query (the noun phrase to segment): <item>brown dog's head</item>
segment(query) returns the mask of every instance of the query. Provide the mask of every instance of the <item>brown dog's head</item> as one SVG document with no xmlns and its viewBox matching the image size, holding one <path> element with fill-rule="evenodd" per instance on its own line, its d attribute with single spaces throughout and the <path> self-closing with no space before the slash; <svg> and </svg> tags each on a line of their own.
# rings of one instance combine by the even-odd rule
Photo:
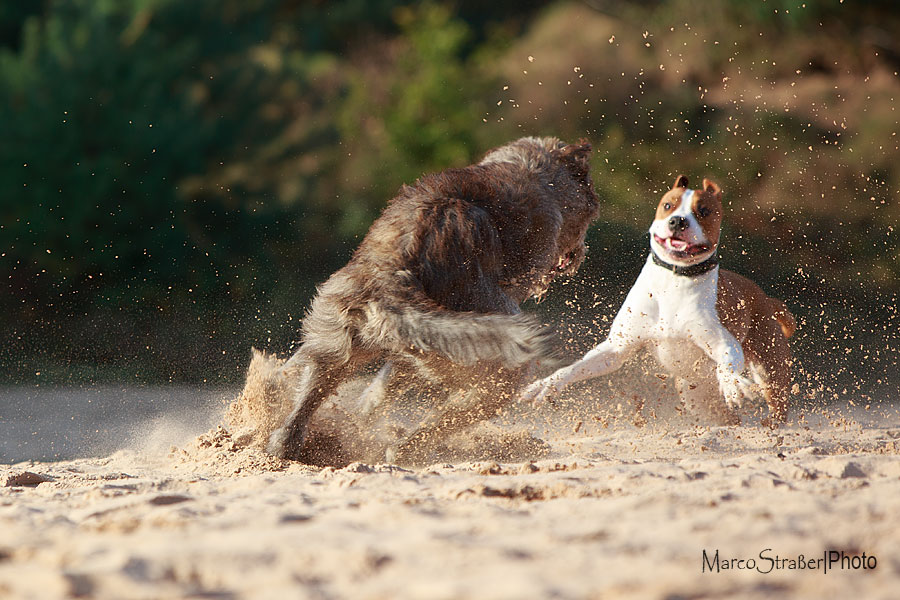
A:
<svg viewBox="0 0 900 600">
<path fill-rule="evenodd" d="M 509 163 L 525 169 L 521 177 L 536 178 L 542 183 L 540 197 L 529 196 L 523 200 L 529 204 L 528 220 L 532 223 L 528 236 L 519 242 L 524 255 L 532 248 L 547 248 L 545 238 L 550 230 L 556 232 L 551 251 L 529 261 L 534 272 L 524 274 L 528 282 L 526 296 L 541 298 L 554 278 L 562 274 L 573 274 L 585 259 L 585 237 L 589 224 L 599 213 L 598 199 L 594 190 L 590 174 L 591 145 L 584 139 L 572 145 L 553 137 L 526 137 L 489 152 L 480 164 Z"/>
<path fill-rule="evenodd" d="M 558 273 L 571 274 L 577 271 L 584 259 L 586 250 L 585 237 L 589 224 L 599 215 L 599 205 L 590 174 L 590 163 L 591 145 L 585 138 L 574 144 L 569 144 L 556 140 L 556 147 L 551 153 L 564 168 L 564 172 L 574 183 L 574 187 L 568 189 L 569 193 L 561 194 L 559 200 L 563 220 L 558 243 L 560 254 L 556 269 Z"/>
<path fill-rule="evenodd" d="M 657 207 L 655 218 L 650 228 L 650 246 L 663 261 L 678 265 L 687 266 L 703 262 L 715 252 L 718 245 L 722 218 L 722 191 L 716 183 L 704 178 L 701 189 L 696 190 L 688 189 L 688 178 L 681 174 L 676 180 L 672 189 L 664 194 Z"/>
</svg>

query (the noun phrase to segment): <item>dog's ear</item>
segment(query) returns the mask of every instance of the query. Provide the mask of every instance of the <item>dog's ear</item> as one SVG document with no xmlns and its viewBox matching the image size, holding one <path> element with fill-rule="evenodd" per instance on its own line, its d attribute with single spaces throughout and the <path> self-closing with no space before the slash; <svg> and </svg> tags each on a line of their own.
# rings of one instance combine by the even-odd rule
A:
<svg viewBox="0 0 900 600">
<path fill-rule="evenodd" d="M 703 183 L 703 190 L 711 193 L 717 195 L 721 193 L 720 187 L 714 181 L 704 178 Z"/>
<path fill-rule="evenodd" d="M 590 155 L 593 148 L 586 138 L 582 138 L 575 144 L 568 144 L 556 151 L 558 159 L 565 164 L 570 171 L 578 178 L 584 178 L 590 170 Z"/>
<path fill-rule="evenodd" d="M 678 175 L 673 185 L 673 189 L 682 188 L 687 188 L 689 184 L 688 179 L 685 175 Z"/>
</svg>

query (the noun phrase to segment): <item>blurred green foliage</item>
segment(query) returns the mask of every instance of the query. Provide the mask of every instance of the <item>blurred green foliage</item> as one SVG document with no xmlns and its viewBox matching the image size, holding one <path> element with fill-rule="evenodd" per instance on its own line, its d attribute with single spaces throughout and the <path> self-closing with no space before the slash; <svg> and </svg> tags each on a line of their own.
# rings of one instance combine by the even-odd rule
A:
<svg viewBox="0 0 900 600">
<path fill-rule="evenodd" d="M 597 340 L 642 263 L 650 207 L 678 173 L 719 180 L 730 203 L 722 252 L 725 265 L 751 276 L 769 292 L 784 298 L 802 318 L 797 344 L 808 369 L 827 369 L 862 380 L 896 368 L 900 167 L 896 99 L 900 94 L 900 47 L 892 33 L 900 24 L 893 2 L 717 2 L 511 2 L 363 0 L 49 0 L 0 4 L 0 356 L 0 377 L 7 382 L 154 381 L 238 381 L 253 345 L 288 351 L 315 286 L 342 265 L 398 186 L 426 172 L 471 163 L 487 149 L 524 134 L 590 138 L 594 145 L 595 182 L 606 207 L 589 237 L 593 251 L 578 277 L 533 309 L 575 331 L 574 352 Z"/>
</svg>

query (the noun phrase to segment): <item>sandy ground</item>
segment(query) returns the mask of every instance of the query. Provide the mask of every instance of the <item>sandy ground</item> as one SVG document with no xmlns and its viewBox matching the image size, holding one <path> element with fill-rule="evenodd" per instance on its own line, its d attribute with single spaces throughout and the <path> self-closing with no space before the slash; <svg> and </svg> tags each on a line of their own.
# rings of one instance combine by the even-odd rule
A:
<svg viewBox="0 0 900 600">
<path fill-rule="evenodd" d="M 900 583 L 900 415 L 895 408 L 840 405 L 808 412 L 774 433 L 753 423 L 739 427 L 709 428 L 651 418 L 642 428 L 626 419 L 547 415 L 542 436 L 550 445 L 529 461 L 464 460 L 414 468 L 356 462 L 339 469 L 284 462 L 240 444 L 222 427 L 166 451 L 122 450 L 107 457 L 0 466 L 0 597 L 5 598 L 510 598 L 851 598 L 895 598 Z M 874 569 L 830 568 L 798 569 L 797 558 L 820 559 L 826 551 L 877 561 Z M 724 569 L 733 559 L 755 559 L 755 568 Z M 704 572 L 703 550 L 712 563 L 718 550 L 720 572 Z"/>
</svg>

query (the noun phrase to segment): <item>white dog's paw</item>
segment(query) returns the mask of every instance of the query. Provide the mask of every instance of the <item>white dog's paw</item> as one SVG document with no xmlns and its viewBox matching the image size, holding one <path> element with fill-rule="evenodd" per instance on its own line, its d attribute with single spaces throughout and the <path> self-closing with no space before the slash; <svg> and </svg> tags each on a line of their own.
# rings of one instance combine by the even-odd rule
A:
<svg viewBox="0 0 900 600">
<path fill-rule="evenodd" d="M 720 390 L 723 396 L 727 407 L 732 410 L 737 410 L 741 408 L 745 398 L 749 399 L 754 395 L 755 385 L 751 380 L 741 374 L 719 372 L 718 375 Z"/>
<path fill-rule="evenodd" d="M 519 401 L 530 402 L 536 405 L 545 401 L 547 397 L 557 391 L 555 383 L 548 378 L 546 378 L 534 382 L 526 387 L 519 395 Z"/>
</svg>

